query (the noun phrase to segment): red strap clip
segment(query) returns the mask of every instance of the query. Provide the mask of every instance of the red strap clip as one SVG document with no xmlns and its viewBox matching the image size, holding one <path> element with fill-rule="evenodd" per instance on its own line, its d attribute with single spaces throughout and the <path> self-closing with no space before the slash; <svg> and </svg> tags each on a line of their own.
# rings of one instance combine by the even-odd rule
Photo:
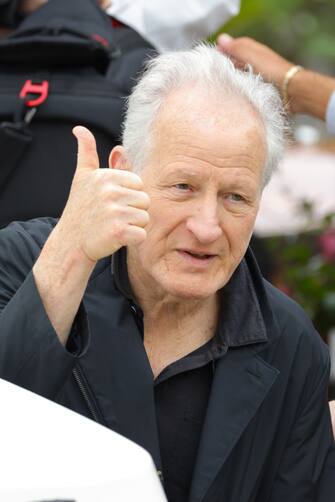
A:
<svg viewBox="0 0 335 502">
<path fill-rule="evenodd" d="M 98 34 L 94 34 L 90 37 L 94 40 L 98 42 L 102 45 L 106 47 L 109 47 L 109 43 L 108 40 L 107 40 Z"/>
<path fill-rule="evenodd" d="M 28 95 L 36 93 L 37 97 L 26 102 L 25 104 L 30 107 L 35 107 L 41 104 L 47 99 L 49 90 L 49 82 L 45 80 L 41 82 L 37 83 L 33 83 L 32 80 L 27 80 L 24 84 L 20 92 L 20 98 L 24 99 Z"/>
</svg>

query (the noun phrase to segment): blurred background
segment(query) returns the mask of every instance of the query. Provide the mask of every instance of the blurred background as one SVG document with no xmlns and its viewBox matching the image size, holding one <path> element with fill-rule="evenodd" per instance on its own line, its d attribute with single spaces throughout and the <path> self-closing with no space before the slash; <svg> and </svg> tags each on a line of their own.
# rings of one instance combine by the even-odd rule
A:
<svg viewBox="0 0 335 502">
<path fill-rule="evenodd" d="M 330 397 L 335 399 L 335 138 L 330 137 L 323 122 L 301 115 L 292 119 L 293 133 L 283 163 L 264 193 L 263 201 L 256 227 L 256 235 L 260 238 L 254 245 L 264 273 L 271 281 L 295 299 L 307 310 L 320 334 L 329 346 L 332 357 L 332 367 Z M 235 37 L 248 36 L 266 44 L 292 62 L 335 77 L 335 0 L 245 0 L 241 0 L 241 13 L 219 30 Z"/>
</svg>

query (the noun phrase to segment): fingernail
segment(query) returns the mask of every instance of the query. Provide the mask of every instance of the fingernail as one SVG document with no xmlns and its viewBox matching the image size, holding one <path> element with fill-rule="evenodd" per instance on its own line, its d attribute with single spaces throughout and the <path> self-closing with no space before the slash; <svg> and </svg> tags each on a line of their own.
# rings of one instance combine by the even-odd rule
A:
<svg viewBox="0 0 335 502">
<path fill-rule="evenodd" d="M 233 40 L 233 36 L 232 38 L 229 34 L 220 34 L 217 39 L 217 42 L 221 45 L 225 45 L 229 43 Z"/>
<path fill-rule="evenodd" d="M 88 131 L 86 127 L 79 125 L 77 126 L 76 126 L 72 129 L 72 133 L 78 138 L 78 137 L 83 138 L 81 137 L 86 137 L 90 136 L 90 131 Z"/>
</svg>

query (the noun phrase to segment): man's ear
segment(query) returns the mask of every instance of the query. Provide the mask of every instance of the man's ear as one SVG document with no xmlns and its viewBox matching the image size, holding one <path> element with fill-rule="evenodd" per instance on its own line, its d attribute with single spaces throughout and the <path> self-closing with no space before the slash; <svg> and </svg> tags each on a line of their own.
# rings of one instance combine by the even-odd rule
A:
<svg viewBox="0 0 335 502">
<path fill-rule="evenodd" d="M 109 168 L 114 169 L 126 170 L 130 171 L 132 170 L 132 166 L 130 162 L 128 160 L 125 151 L 124 147 L 120 145 L 118 145 L 113 148 L 110 154 L 109 159 Z"/>
</svg>

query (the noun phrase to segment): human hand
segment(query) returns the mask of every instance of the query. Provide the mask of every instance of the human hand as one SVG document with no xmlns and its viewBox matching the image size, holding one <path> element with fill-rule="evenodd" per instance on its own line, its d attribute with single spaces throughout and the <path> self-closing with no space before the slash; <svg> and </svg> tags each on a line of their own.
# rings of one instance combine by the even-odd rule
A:
<svg viewBox="0 0 335 502">
<path fill-rule="evenodd" d="M 143 190 L 143 184 L 141 178 L 136 174 L 127 170 L 124 166 L 120 169 L 99 169 L 99 161 L 94 137 L 88 129 L 80 126 L 74 128 L 73 132 L 78 142 L 78 158 L 76 171 L 73 180 L 69 197 L 62 215 L 57 225 L 57 234 L 67 241 L 64 245 L 77 250 L 89 260 L 94 262 L 117 251 L 120 247 L 140 243 L 146 238 L 145 227 L 149 221 L 149 216 L 147 211 L 150 202 L 149 197 Z"/>
<path fill-rule="evenodd" d="M 248 63 L 252 66 L 254 71 L 261 74 L 266 81 L 273 83 L 280 89 L 281 89 L 286 73 L 294 64 L 288 61 L 268 47 L 248 37 L 233 38 L 226 34 L 220 34 L 217 39 L 217 48 L 223 53 L 231 57 L 236 67 L 243 69 Z"/>
<path fill-rule="evenodd" d="M 329 404 L 331 414 L 332 424 L 334 439 L 335 437 L 335 401 L 331 401 Z"/>
</svg>

